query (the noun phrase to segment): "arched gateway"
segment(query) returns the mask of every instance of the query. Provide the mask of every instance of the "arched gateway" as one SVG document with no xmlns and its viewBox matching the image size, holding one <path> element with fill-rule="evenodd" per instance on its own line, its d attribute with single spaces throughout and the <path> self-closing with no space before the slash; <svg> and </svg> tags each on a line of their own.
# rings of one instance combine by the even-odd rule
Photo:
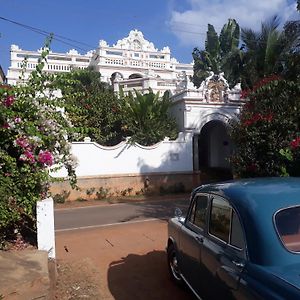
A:
<svg viewBox="0 0 300 300">
<path fill-rule="evenodd" d="M 240 88 L 229 89 L 228 85 L 222 74 L 216 75 L 212 74 L 203 83 L 199 89 L 185 87 L 184 91 L 171 97 L 173 102 L 172 113 L 176 118 L 177 122 L 180 126 L 180 131 L 189 131 L 193 133 L 193 147 L 191 155 L 193 156 L 193 169 L 196 174 L 200 171 L 201 174 L 211 175 L 215 178 L 226 179 L 231 176 L 230 162 L 229 159 L 234 147 L 229 135 L 229 121 L 237 116 L 243 103 L 240 98 Z"/>
</svg>

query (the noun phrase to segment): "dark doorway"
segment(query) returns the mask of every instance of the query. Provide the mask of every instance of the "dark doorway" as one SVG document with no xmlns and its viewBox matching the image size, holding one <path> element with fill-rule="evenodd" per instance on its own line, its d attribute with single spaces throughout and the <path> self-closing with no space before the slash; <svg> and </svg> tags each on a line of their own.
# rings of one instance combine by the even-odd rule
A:
<svg viewBox="0 0 300 300">
<path fill-rule="evenodd" d="M 194 170 L 199 170 L 211 173 L 211 172 L 218 171 L 219 173 L 230 174 L 231 178 L 231 169 L 229 161 L 229 158 L 232 152 L 232 144 L 231 140 L 227 131 L 226 125 L 220 121 L 216 120 L 206 123 L 202 128 L 200 134 L 194 136 Z M 225 177 L 227 178 L 227 174 Z"/>
</svg>

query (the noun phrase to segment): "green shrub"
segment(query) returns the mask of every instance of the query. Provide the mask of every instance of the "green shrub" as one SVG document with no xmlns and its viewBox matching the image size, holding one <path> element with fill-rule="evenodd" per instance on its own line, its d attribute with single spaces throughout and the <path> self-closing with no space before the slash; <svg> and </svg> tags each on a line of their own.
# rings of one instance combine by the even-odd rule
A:
<svg viewBox="0 0 300 300">
<path fill-rule="evenodd" d="M 57 203 L 61 204 L 65 203 L 70 194 L 70 191 L 68 191 L 64 190 L 62 193 L 58 194 L 56 194 L 53 196 L 52 197 L 55 203 Z"/>
<path fill-rule="evenodd" d="M 96 193 L 96 199 L 99 200 L 106 199 L 108 197 L 109 191 L 110 189 L 108 188 L 100 187 L 98 191 Z"/>
</svg>

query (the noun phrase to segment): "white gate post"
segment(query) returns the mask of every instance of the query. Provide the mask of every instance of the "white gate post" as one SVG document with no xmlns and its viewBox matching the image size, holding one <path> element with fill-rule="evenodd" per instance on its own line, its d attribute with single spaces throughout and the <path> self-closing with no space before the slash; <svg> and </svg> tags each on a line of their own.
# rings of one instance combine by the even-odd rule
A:
<svg viewBox="0 0 300 300">
<path fill-rule="evenodd" d="M 37 234 L 38 250 L 44 250 L 48 252 L 48 258 L 55 259 L 55 241 L 54 218 L 54 209 L 53 200 L 51 197 L 37 202 Z"/>
</svg>

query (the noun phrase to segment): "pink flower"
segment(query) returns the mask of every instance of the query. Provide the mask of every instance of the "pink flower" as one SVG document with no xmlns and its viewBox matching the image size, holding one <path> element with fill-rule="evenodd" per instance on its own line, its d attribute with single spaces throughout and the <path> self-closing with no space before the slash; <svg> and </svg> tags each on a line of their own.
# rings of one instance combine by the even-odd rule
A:
<svg viewBox="0 0 300 300">
<path fill-rule="evenodd" d="M 2 128 L 7 129 L 11 128 L 10 127 L 9 123 L 7 122 L 5 122 L 2 126 Z"/>
<path fill-rule="evenodd" d="M 21 122 L 21 118 L 20 117 L 16 117 L 14 120 L 16 124 L 20 123 Z"/>
<path fill-rule="evenodd" d="M 21 155 L 20 156 L 19 160 L 24 161 L 30 161 L 28 162 L 33 163 L 35 162 L 35 158 L 33 153 L 31 151 L 27 150 Z"/>
<path fill-rule="evenodd" d="M 23 137 L 20 137 L 16 139 L 16 144 L 21 147 L 24 148 L 24 149 L 29 147 L 29 143 L 27 139 Z"/>
<path fill-rule="evenodd" d="M 3 103 L 5 103 L 3 104 L 7 107 L 9 107 L 14 103 L 14 99 L 15 100 L 13 96 L 7 96 Z"/>
<path fill-rule="evenodd" d="M 35 159 L 34 154 L 30 151 L 26 150 L 24 153 L 24 154 L 29 162 L 34 163 L 35 161 Z"/>
<path fill-rule="evenodd" d="M 45 151 L 41 150 L 39 153 L 38 157 L 38 161 L 43 164 L 46 165 L 51 166 L 53 163 L 53 156 L 50 151 L 46 150 Z"/>
</svg>

